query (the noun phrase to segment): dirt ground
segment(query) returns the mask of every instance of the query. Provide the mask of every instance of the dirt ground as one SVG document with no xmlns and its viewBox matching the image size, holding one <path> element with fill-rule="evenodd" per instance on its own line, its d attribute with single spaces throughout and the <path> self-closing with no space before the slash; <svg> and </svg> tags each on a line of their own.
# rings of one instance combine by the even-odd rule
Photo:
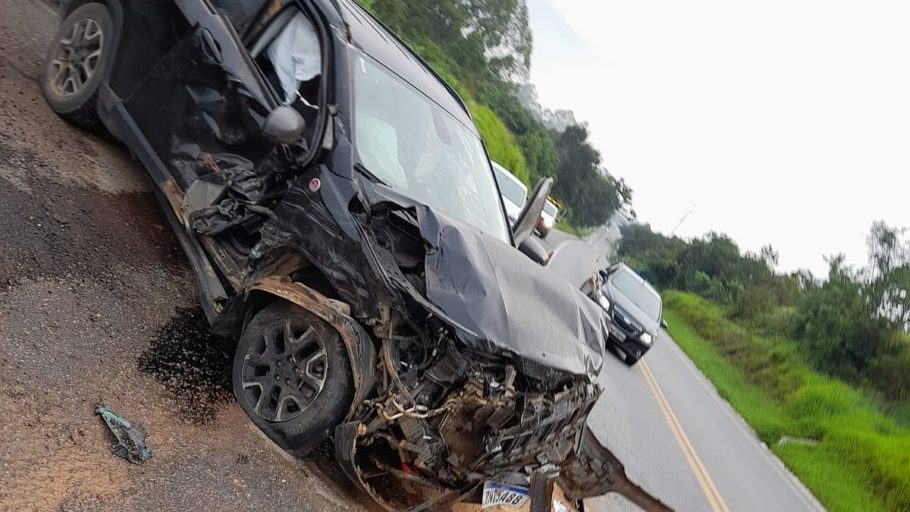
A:
<svg viewBox="0 0 910 512">
<path fill-rule="evenodd" d="M 337 469 L 327 447 L 302 463 L 286 456 L 254 428 L 233 400 L 230 390 L 231 342 L 210 336 L 196 300 L 192 275 L 140 168 L 122 147 L 100 135 L 82 132 L 61 121 L 46 107 L 36 83 L 46 45 L 57 23 L 52 11 L 38 1 L 0 0 L 0 418 L 0 510 L 184 510 L 201 507 L 208 510 L 361 510 L 362 497 L 354 492 Z M 110 454 L 112 438 L 93 409 L 101 402 L 147 430 L 154 457 L 143 465 L 131 464 Z"/>
</svg>

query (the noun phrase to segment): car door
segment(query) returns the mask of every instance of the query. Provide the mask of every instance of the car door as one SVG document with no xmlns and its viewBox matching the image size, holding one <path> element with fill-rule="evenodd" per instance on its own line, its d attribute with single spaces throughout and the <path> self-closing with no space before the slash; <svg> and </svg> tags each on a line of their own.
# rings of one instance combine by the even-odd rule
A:
<svg viewBox="0 0 910 512">
<path fill-rule="evenodd" d="M 160 186 L 171 177 L 179 190 L 185 191 L 199 178 L 216 172 L 231 176 L 255 174 L 275 146 L 264 140 L 261 128 L 270 111 L 278 105 L 276 99 L 252 60 L 228 17 L 215 10 L 208 0 L 177 0 L 173 2 L 135 2 L 126 14 L 125 39 L 137 39 L 129 31 L 136 28 L 156 31 L 157 43 L 150 45 L 140 40 L 131 45 L 120 45 L 117 62 L 143 78 L 130 82 L 130 77 L 112 76 L 111 85 L 123 98 L 124 106 L 144 139 L 140 143 L 150 146 L 154 162 L 146 162 Z M 146 62 L 146 69 L 137 68 L 137 62 Z"/>
</svg>

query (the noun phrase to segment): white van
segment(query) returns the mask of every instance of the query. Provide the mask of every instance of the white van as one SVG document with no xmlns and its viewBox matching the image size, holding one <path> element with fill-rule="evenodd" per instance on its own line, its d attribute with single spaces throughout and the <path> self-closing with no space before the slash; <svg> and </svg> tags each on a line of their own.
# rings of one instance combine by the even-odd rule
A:
<svg viewBox="0 0 910 512">
<path fill-rule="evenodd" d="M 514 225 L 527 200 L 528 189 L 522 182 L 509 171 L 496 162 L 492 162 L 492 164 L 510 224 Z"/>
</svg>

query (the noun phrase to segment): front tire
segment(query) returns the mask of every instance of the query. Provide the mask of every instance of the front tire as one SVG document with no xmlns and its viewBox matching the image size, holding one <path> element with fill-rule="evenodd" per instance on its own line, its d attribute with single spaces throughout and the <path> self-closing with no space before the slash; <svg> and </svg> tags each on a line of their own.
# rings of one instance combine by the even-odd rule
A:
<svg viewBox="0 0 910 512">
<path fill-rule="evenodd" d="M 114 22 L 109 9 L 101 3 L 87 3 L 74 10 L 62 21 L 50 46 L 45 61 L 41 81 L 42 93 L 51 109 L 62 118 L 79 126 L 93 128 L 100 126 L 97 110 L 98 93 L 112 62 L 114 43 Z"/>
<path fill-rule="evenodd" d="M 241 407 L 256 425 L 281 447 L 297 456 L 305 456 L 327 438 L 344 418 L 353 399 L 353 380 L 350 362 L 338 332 L 324 321 L 295 305 L 282 301 L 268 306 L 256 314 L 242 334 L 234 357 L 232 377 L 234 393 Z"/>
</svg>

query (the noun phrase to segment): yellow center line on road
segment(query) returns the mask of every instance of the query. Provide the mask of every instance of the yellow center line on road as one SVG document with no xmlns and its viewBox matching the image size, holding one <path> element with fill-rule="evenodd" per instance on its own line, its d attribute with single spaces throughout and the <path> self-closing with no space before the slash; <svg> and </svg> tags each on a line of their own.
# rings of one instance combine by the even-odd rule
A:
<svg viewBox="0 0 910 512">
<path fill-rule="evenodd" d="M 647 364 L 642 360 L 638 365 L 648 385 L 656 399 L 667 422 L 698 482 L 713 512 L 731 512 L 691 444 L 674 412 L 673 412 Z"/>
</svg>

